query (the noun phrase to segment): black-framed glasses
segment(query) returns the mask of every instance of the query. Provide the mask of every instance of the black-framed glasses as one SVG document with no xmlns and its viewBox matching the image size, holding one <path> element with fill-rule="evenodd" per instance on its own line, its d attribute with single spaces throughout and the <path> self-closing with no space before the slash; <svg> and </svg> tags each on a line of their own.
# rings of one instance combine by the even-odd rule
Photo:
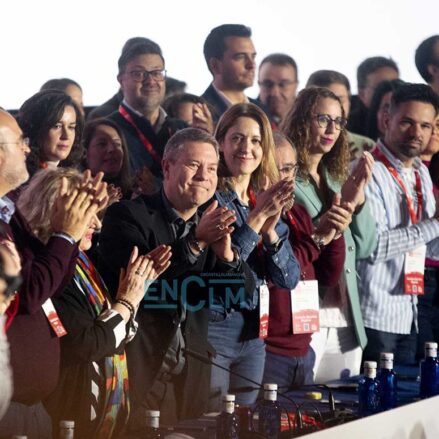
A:
<svg viewBox="0 0 439 439">
<path fill-rule="evenodd" d="M 347 119 L 346 119 L 342 117 L 331 118 L 328 114 L 316 114 L 315 117 L 320 128 L 327 128 L 330 123 L 334 123 L 335 127 L 337 130 L 341 130 L 345 128 L 347 124 Z"/>
<path fill-rule="evenodd" d="M 21 138 L 19 141 L 15 142 L 0 142 L 1 145 L 6 145 L 10 144 L 13 145 L 17 145 L 29 147 L 30 145 L 30 139 L 27 137 L 23 137 L 25 138 Z"/>
<path fill-rule="evenodd" d="M 159 70 L 154 70 L 150 71 L 146 70 L 135 70 L 128 72 L 128 73 L 134 81 L 138 82 L 142 82 L 150 77 L 155 81 L 160 82 L 164 81 L 166 77 L 166 70 L 164 69 L 157 69 Z"/>
</svg>

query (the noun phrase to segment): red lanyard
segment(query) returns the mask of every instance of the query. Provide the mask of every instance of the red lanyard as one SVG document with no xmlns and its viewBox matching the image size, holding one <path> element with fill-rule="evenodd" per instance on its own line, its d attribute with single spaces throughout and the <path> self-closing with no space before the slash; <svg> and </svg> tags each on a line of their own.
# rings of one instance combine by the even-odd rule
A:
<svg viewBox="0 0 439 439">
<path fill-rule="evenodd" d="M 121 104 L 119 107 L 119 113 L 123 116 L 125 120 L 133 126 L 136 131 L 138 136 L 145 147 L 147 151 L 154 161 L 161 166 L 161 158 L 155 150 L 151 143 L 145 136 L 138 127 L 134 121 L 132 117 Z"/>
<path fill-rule="evenodd" d="M 286 215 L 290 224 L 291 228 L 291 230 L 297 238 L 298 236 L 298 229 L 297 222 L 293 216 L 290 209 L 286 213 Z"/>
<path fill-rule="evenodd" d="M 416 182 L 415 187 L 417 199 L 417 212 L 415 212 L 413 205 L 412 198 L 409 193 L 403 181 L 397 171 L 390 162 L 384 155 L 381 151 L 377 150 L 374 155 L 377 159 L 382 162 L 399 185 L 403 191 L 406 197 L 409 212 L 412 224 L 416 224 L 421 218 L 422 210 L 423 199 L 422 190 L 422 185 L 419 171 L 414 169 Z"/>
</svg>

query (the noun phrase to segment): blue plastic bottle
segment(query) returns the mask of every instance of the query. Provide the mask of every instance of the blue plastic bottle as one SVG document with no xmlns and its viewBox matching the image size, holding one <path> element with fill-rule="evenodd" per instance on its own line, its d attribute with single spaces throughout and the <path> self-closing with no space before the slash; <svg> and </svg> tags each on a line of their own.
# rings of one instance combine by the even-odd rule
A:
<svg viewBox="0 0 439 439">
<path fill-rule="evenodd" d="M 268 438 L 273 439 L 277 439 L 280 437 L 281 427 L 281 408 L 277 401 L 277 393 L 278 385 L 269 383 L 271 384 L 264 384 L 264 399 L 259 409 L 259 414 L 258 431 L 263 434 Z"/>
<path fill-rule="evenodd" d="M 421 371 L 420 394 L 421 398 L 425 398 L 433 396 L 438 394 L 439 382 L 438 384 L 439 376 L 439 363 L 437 357 L 437 343 L 433 342 L 425 342 L 425 359 L 421 361 Z"/>
<path fill-rule="evenodd" d="M 358 394 L 359 392 L 359 412 L 360 416 L 367 416 L 379 412 L 379 384 L 376 375 L 377 363 L 373 361 L 364 361 L 364 376 L 359 381 Z"/>
<path fill-rule="evenodd" d="M 380 409 L 383 411 L 389 410 L 395 408 L 397 403 L 397 379 L 395 371 L 393 369 L 393 361 L 394 357 L 393 353 L 380 353 L 380 369 L 377 378 L 379 383 L 380 399 Z"/>
<path fill-rule="evenodd" d="M 235 413 L 235 395 L 228 394 L 223 396 L 222 400 L 223 404 L 222 411 L 217 419 L 217 439 L 239 439 L 239 426 L 238 419 Z"/>
</svg>

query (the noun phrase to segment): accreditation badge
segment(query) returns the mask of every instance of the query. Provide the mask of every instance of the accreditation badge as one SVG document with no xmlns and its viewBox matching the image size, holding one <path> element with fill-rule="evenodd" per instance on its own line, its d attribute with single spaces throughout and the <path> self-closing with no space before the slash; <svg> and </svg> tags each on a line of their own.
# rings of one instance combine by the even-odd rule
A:
<svg viewBox="0 0 439 439">
<path fill-rule="evenodd" d="M 423 245 L 411 251 L 410 251 L 405 254 L 404 272 L 404 290 L 405 294 L 420 295 L 424 295 L 424 272 L 425 268 L 426 246 Z"/>
<path fill-rule="evenodd" d="M 291 302 L 292 330 L 293 334 L 300 334 L 317 332 L 320 328 L 319 309 L 319 301 L 318 280 L 309 280 L 307 281 L 300 281 L 295 289 L 291 290 Z"/>
<path fill-rule="evenodd" d="M 45 314 L 49 322 L 57 337 L 61 337 L 68 334 L 62 323 L 54 307 L 52 300 L 49 298 L 43 303 L 42 307 Z"/>
<path fill-rule="evenodd" d="M 259 338 L 264 339 L 268 336 L 269 314 L 269 290 L 268 286 L 265 281 L 259 288 L 259 313 L 260 311 L 259 320 Z"/>
</svg>

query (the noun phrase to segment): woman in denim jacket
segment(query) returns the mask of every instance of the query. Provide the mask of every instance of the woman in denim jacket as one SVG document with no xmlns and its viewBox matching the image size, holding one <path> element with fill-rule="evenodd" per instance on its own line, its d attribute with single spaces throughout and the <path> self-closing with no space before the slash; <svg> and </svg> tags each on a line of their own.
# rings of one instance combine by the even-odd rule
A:
<svg viewBox="0 0 439 439">
<path fill-rule="evenodd" d="M 280 219 L 282 210 L 292 198 L 293 184 L 286 180 L 280 180 L 274 157 L 274 144 L 270 124 L 264 112 L 252 103 L 234 105 L 225 112 L 218 124 L 215 135 L 220 147 L 219 191 L 215 194 L 219 204 L 235 211 L 237 217 L 232 236 L 233 245 L 252 269 L 256 280 L 257 290 L 232 298 L 216 296 L 210 312 L 209 341 L 217 351 L 215 362 L 230 369 L 231 373 L 213 365 L 211 380 L 211 409 L 218 409 L 221 395 L 234 392 L 238 404 L 247 405 L 254 403 L 260 390 L 256 384 L 262 381 L 265 356 L 264 335 L 259 317 L 269 311 L 259 305 L 260 294 L 268 294 L 267 281 L 290 290 L 296 286 L 299 276 L 299 266 L 288 241 L 288 227 Z M 234 372 L 248 378 L 254 382 L 238 377 Z"/>
</svg>

